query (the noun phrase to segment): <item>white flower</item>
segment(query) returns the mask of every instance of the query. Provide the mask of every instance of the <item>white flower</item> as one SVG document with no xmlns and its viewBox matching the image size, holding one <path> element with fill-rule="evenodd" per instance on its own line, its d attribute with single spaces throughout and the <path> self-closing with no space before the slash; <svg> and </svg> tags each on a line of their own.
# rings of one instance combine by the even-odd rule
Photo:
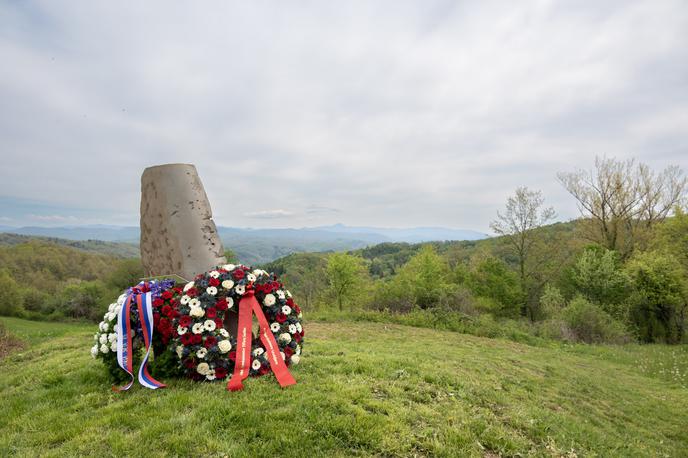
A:
<svg viewBox="0 0 688 458">
<path fill-rule="evenodd" d="M 215 371 L 213 370 L 211 371 L 209 371 L 206 375 L 206 379 L 209 380 L 214 380 L 216 377 Z"/>
<path fill-rule="evenodd" d="M 253 354 L 256 357 L 262 355 L 264 353 L 264 349 L 259 347 L 259 348 L 254 349 Z"/>
<path fill-rule="evenodd" d="M 275 296 L 272 294 L 266 294 L 264 300 L 264 305 L 269 306 L 271 306 L 275 304 L 276 300 Z"/>
<path fill-rule="evenodd" d="M 259 370 L 261 367 L 261 362 L 258 360 L 253 360 L 252 364 L 252 368 L 255 370 Z"/>
<path fill-rule="evenodd" d="M 117 342 L 112 342 L 110 346 L 111 351 L 116 353 L 117 351 Z"/>
<path fill-rule="evenodd" d="M 199 364 L 198 363 L 197 369 L 196 369 L 199 374 L 205 375 L 209 372 L 210 368 L 208 364 L 208 363 L 203 362 Z"/>
<path fill-rule="evenodd" d="M 183 295 L 180 300 L 180 304 L 184 305 L 188 304 L 191 299 L 191 297 L 187 295 Z"/>
<path fill-rule="evenodd" d="M 235 290 L 236 294 L 241 295 L 243 295 L 245 292 L 245 288 L 243 285 L 239 285 L 235 287 Z"/>
<path fill-rule="evenodd" d="M 222 266 L 223 269 L 227 271 L 231 271 L 235 269 L 236 266 L 233 264 L 226 264 Z"/>
<path fill-rule="evenodd" d="M 121 295 L 118 298 L 117 303 L 119 306 L 123 305 L 126 300 L 127 295 L 126 293 Z"/>
<path fill-rule="evenodd" d="M 90 353 L 93 358 L 97 358 L 96 357 L 98 353 L 98 344 L 95 344 L 91 349 Z"/>
<path fill-rule="evenodd" d="M 209 286 L 206 290 L 207 294 L 212 295 L 210 296 L 215 296 L 217 293 L 217 288 L 213 286 Z"/>
<path fill-rule="evenodd" d="M 285 293 L 281 290 L 277 290 L 276 293 L 279 299 L 284 300 L 285 298 Z"/>
<path fill-rule="evenodd" d="M 108 341 L 111 343 L 115 342 L 117 338 L 117 334 L 113 333 L 110 333 L 107 337 Z"/>
<path fill-rule="evenodd" d="M 118 315 L 120 313 L 122 306 L 118 305 L 117 305 L 114 310 L 115 315 Z"/>
<path fill-rule="evenodd" d="M 185 335 L 188 330 L 188 328 L 183 326 L 179 325 L 177 329 L 177 333 L 180 335 Z"/>
<path fill-rule="evenodd" d="M 286 358 L 286 356 L 284 352 L 280 352 L 282 359 L 285 360 Z"/>
<path fill-rule="evenodd" d="M 232 346 L 229 340 L 222 340 L 218 342 L 218 347 L 220 351 L 220 352 L 225 353 L 229 352 L 231 350 Z"/>
<path fill-rule="evenodd" d="M 300 356 L 297 354 L 295 354 L 291 356 L 291 363 L 295 365 L 299 364 L 300 360 Z"/>
<path fill-rule="evenodd" d="M 200 334 L 203 332 L 204 328 L 203 324 L 199 323 L 195 323 L 192 327 L 192 332 L 195 334 Z"/>
<path fill-rule="evenodd" d="M 107 332 L 109 328 L 109 323 L 108 323 L 104 321 L 100 323 L 99 327 L 102 333 L 103 332 Z"/>
<path fill-rule="evenodd" d="M 296 355 L 300 355 L 301 353 L 301 346 L 299 345 L 297 345 L 295 352 Z"/>
<path fill-rule="evenodd" d="M 195 286 L 195 282 L 191 281 L 184 286 L 183 291 L 184 292 L 186 292 Z"/>
<path fill-rule="evenodd" d="M 281 311 L 282 309 L 282 313 L 286 315 L 290 314 L 292 310 L 288 305 L 283 305 Z"/>
<path fill-rule="evenodd" d="M 116 307 L 117 304 L 115 303 L 113 303 L 108 306 L 108 312 L 113 312 L 115 307 Z"/>
<path fill-rule="evenodd" d="M 301 333 L 302 331 L 302 327 L 301 323 L 296 323 L 297 332 Z"/>
<path fill-rule="evenodd" d="M 229 297 L 226 297 L 227 304 L 228 308 L 232 308 L 234 304 L 234 302 L 233 298 Z"/>
<path fill-rule="evenodd" d="M 256 280 L 256 276 L 254 274 L 250 273 L 246 275 L 246 277 L 249 282 L 255 282 Z"/>
<path fill-rule="evenodd" d="M 286 294 L 290 299 L 292 296 L 292 295 L 289 290 L 286 290 Z"/>
<path fill-rule="evenodd" d="M 220 328 L 218 332 L 224 337 L 229 337 L 229 334 L 227 330 L 223 328 Z"/>
<path fill-rule="evenodd" d="M 209 272 L 209 276 L 213 278 L 219 278 L 220 274 L 218 271 L 217 271 L 214 270 Z"/>
<path fill-rule="evenodd" d="M 176 347 L 176 352 L 179 358 L 181 359 L 182 357 L 184 346 L 180 345 Z"/>
<path fill-rule="evenodd" d="M 254 271 L 253 269 L 253 274 L 257 276 L 264 275 L 268 275 L 268 273 L 264 270 L 259 269 L 255 269 Z"/>
<path fill-rule="evenodd" d="M 206 320 L 203 325 L 204 328 L 208 331 L 213 331 L 216 329 L 216 325 L 214 321 L 212 320 Z"/>
<path fill-rule="evenodd" d="M 108 335 L 106 334 L 101 334 L 100 338 L 99 339 L 100 344 L 104 345 L 108 343 Z"/>
<path fill-rule="evenodd" d="M 189 313 L 191 316 L 199 318 L 204 316 L 205 314 L 205 312 L 203 308 L 199 307 L 192 307 Z"/>
<path fill-rule="evenodd" d="M 105 344 L 102 344 L 100 347 L 100 351 L 105 354 L 109 352 L 110 351 L 109 347 Z"/>
<path fill-rule="evenodd" d="M 107 322 L 108 321 L 112 321 L 116 318 L 116 314 L 111 312 L 108 312 L 106 315 Z"/>
<path fill-rule="evenodd" d="M 290 333 L 291 334 L 295 334 L 297 332 L 297 328 L 294 324 L 290 324 L 288 328 Z"/>
<path fill-rule="evenodd" d="M 280 324 L 276 322 L 273 322 L 270 326 L 271 331 L 274 333 L 278 332 L 280 329 Z"/>
<path fill-rule="evenodd" d="M 189 304 L 188 304 L 190 308 L 199 307 L 200 307 L 201 304 L 199 299 L 195 298 L 192 298 L 189 302 Z"/>
<path fill-rule="evenodd" d="M 207 349 L 202 347 L 196 352 L 196 356 L 200 359 L 204 359 L 207 353 Z"/>
<path fill-rule="evenodd" d="M 279 335 L 279 340 L 284 342 L 286 343 L 290 343 L 292 339 L 290 334 L 286 333 L 283 333 Z"/>
<path fill-rule="evenodd" d="M 231 280 L 227 279 L 222 282 L 221 286 L 225 289 L 229 290 L 230 289 L 234 286 L 234 282 Z"/>
</svg>

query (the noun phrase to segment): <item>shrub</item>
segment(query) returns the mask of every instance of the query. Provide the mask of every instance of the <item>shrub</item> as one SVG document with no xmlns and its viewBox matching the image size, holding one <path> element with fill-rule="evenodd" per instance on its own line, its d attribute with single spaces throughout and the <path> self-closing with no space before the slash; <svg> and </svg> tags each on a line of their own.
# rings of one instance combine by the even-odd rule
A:
<svg viewBox="0 0 688 458">
<path fill-rule="evenodd" d="M 545 317 L 552 317 L 558 315 L 562 309 L 566 306 L 566 301 L 563 295 L 559 289 L 551 285 L 547 284 L 540 298 L 540 307 Z"/>
<path fill-rule="evenodd" d="M 615 343 L 621 343 L 629 339 L 623 325 L 598 306 L 590 302 L 582 297 L 578 296 L 571 301 L 569 305 L 562 310 L 560 314 L 560 320 L 567 326 L 575 340 L 588 343 L 600 343 L 604 342 Z M 562 332 L 566 334 L 567 330 Z"/>
</svg>

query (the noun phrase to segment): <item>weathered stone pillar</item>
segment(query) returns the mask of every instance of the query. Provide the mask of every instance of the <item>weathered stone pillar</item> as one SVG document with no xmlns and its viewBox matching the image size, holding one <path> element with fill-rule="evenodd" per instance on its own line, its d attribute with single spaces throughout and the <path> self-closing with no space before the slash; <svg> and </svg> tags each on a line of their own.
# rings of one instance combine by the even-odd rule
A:
<svg viewBox="0 0 688 458">
<path fill-rule="evenodd" d="M 145 168 L 141 179 L 140 238 L 141 259 L 147 276 L 155 276 L 175 274 L 190 281 L 197 274 L 204 272 L 217 265 L 226 263 L 223 246 L 212 218 L 211 207 L 195 166 L 190 164 L 167 164 Z"/>
</svg>

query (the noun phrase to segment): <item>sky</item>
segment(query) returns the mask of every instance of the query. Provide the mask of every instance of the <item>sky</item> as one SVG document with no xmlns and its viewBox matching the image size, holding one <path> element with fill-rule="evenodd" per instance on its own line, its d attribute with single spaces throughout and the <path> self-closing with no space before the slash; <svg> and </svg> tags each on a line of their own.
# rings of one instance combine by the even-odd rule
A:
<svg viewBox="0 0 688 458">
<path fill-rule="evenodd" d="M 596 156 L 637 159 L 658 170 L 674 163 L 688 170 L 688 2 L 684 1 L 375 1 L 216 2 L 0 1 L 0 226 L 105 224 L 138 225 L 141 171 L 147 166 L 179 162 L 195 164 L 211 202 L 216 224 L 237 227 L 297 227 L 335 224 L 394 227 L 441 226 L 489 232 L 489 223 L 519 185 L 539 190 L 563 221 L 578 216 L 575 202 L 557 181 L 557 172 L 592 168 Z"/>
</svg>

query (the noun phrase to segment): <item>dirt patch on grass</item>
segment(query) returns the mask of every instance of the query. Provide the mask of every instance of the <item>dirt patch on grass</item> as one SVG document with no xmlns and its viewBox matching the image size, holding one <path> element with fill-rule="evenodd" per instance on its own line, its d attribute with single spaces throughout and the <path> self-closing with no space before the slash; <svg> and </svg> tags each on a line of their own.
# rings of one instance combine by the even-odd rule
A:
<svg viewBox="0 0 688 458">
<path fill-rule="evenodd" d="M 10 334 L 2 323 L 0 323 L 0 359 L 2 359 L 13 352 L 23 349 L 25 347 L 25 343 L 18 338 Z"/>
</svg>

